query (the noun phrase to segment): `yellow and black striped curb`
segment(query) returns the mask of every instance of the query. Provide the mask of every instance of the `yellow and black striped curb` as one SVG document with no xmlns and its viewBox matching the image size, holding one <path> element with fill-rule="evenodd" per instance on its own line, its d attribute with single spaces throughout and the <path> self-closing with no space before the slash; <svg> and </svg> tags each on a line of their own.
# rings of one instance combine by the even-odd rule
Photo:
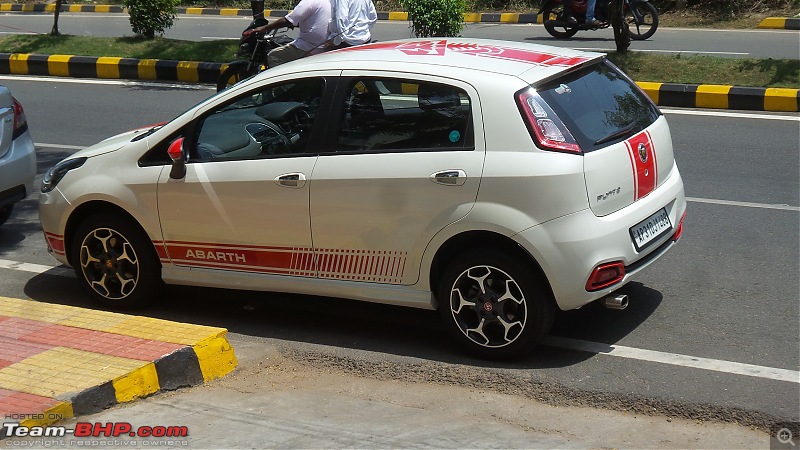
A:
<svg viewBox="0 0 800 450">
<path fill-rule="evenodd" d="M 767 111 L 798 112 L 798 105 L 800 101 L 800 89 L 777 88 L 741 87 L 725 85 L 704 85 L 673 84 L 654 82 L 636 82 L 658 106 L 676 107 Z"/>
<path fill-rule="evenodd" d="M 85 78 L 144 80 L 179 81 L 183 82 L 216 84 L 217 80 L 226 65 L 218 63 L 165 60 L 110 57 L 97 57 L 66 55 L 48 55 L 0 53 L 0 74 L 55 76 Z"/>
<path fill-rule="evenodd" d="M 516 23 L 542 23 L 541 15 L 533 14 L 503 13 L 464 13 L 465 22 Z M 182 7 L 177 9 L 178 14 L 222 16 L 251 16 L 253 12 L 249 9 L 220 8 Z M 107 13 L 122 13 L 127 12 L 126 8 L 116 5 L 62 5 L 61 12 L 79 13 L 84 12 Z M 55 4 L 0 4 L 0 12 L 55 12 Z M 408 12 L 378 12 L 378 20 L 392 20 L 405 21 L 409 20 Z M 265 10 L 264 15 L 268 17 L 284 17 L 290 10 Z"/>
<path fill-rule="evenodd" d="M 0 365 L 0 410 L 6 412 L 6 419 L 16 420 L 23 426 L 48 425 L 64 419 L 97 412 L 117 404 L 131 401 L 157 393 L 200 384 L 223 376 L 234 370 L 238 363 L 234 351 L 226 337 L 227 329 L 34 301 L 0 297 L 0 333 L 4 347 L 0 349 L 4 363 Z"/>
<path fill-rule="evenodd" d="M 542 14 L 528 13 L 517 13 L 499 12 L 497 13 L 464 13 L 464 21 L 468 23 L 497 23 L 520 24 L 543 24 Z M 222 16 L 251 16 L 251 9 L 222 8 L 182 7 L 177 9 L 178 14 Z M 61 6 L 61 12 L 79 13 L 83 12 L 92 13 L 125 13 L 128 9 L 118 5 L 81 5 L 67 4 Z M 55 4 L 30 4 L 2 3 L 0 7 L 0 12 L 55 12 Z M 764 19 L 757 28 L 800 30 L 800 18 L 790 18 L 770 17 Z M 407 12 L 398 11 L 396 12 L 378 12 L 378 20 L 386 20 L 409 21 L 409 16 Z M 286 10 L 265 10 L 264 15 L 268 17 L 283 17 L 290 11 Z"/>
<path fill-rule="evenodd" d="M 758 26 L 758 28 L 773 29 L 779 29 L 800 30 L 800 18 L 791 18 L 773 17 L 769 17 L 762 20 L 762 21 Z"/>
<path fill-rule="evenodd" d="M 0 74 L 55 76 L 90 78 L 173 81 L 196 83 L 216 84 L 218 77 L 226 65 L 218 63 L 164 60 L 141 60 L 129 58 L 61 55 L 45 55 L 0 53 Z M 770 111 L 798 112 L 799 89 L 742 87 L 718 85 L 698 85 L 638 82 L 647 94 L 660 106 Z"/>
</svg>

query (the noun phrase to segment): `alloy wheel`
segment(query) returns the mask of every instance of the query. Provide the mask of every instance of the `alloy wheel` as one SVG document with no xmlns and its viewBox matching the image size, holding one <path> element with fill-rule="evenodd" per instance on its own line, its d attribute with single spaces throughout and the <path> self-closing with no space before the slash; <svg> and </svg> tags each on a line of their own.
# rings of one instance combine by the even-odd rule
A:
<svg viewBox="0 0 800 450">
<path fill-rule="evenodd" d="M 450 302 L 450 310 L 457 326 L 466 337 L 476 344 L 489 348 L 503 347 L 512 343 L 520 336 L 525 328 L 528 314 L 526 299 L 520 287 L 514 279 L 505 272 L 493 266 L 480 265 L 468 268 L 457 277 L 451 289 Z"/>
<path fill-rule="evenodd" d="M 140 270 L 137 256 L 131 243 L 120 233 L 110 228 L 97 228 L 87 234 L 81 244 L 80 251 L 80 266 L 84 277 L 93 290 L 102 297 L 111 300 L 117 300 L 124 299 L 134 291 L 138 283 Z"/>
</svg>

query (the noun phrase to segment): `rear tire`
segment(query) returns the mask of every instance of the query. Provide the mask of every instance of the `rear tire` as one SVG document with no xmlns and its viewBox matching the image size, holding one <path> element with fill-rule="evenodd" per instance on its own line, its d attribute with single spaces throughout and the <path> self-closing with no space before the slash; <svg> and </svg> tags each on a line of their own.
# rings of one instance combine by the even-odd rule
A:
<svg viewBox="0 0 800 450">
<path fill-rule="evenodd" d="M 542 12 L 543 16 L 544 27 L 551 36 L 561 39 L 567 39 L 575 35 L 578 30 L 577 28 L 557 27 L 552 24 L 553 23 L 548 24 L 548 21 L 557 20 L 564 21 L 564 8 L 562 4 L 550 3 L 544 7 Z"/>
<path fill-rule="evenodd" d="M 76 276 L 81 284 L 94 300 L 103 305 L 117 309 L 131 309 L 143 306 L 156 299 L 162 285 L 160 274 L 161 267 L 152 242 L 139 227 L 108 213 L 101 213 L 91 216 L 79 225 L 72 240 L 71 260 Z"/>
<path fill-rule="evenodd" d="M 451 334 L 464 346 L 472 352 L 484 358 L 493 359 L 508 359 L 530 352 L 549 331 L 554 320 L 555 308 L 550 292 L 532 267 L 501 251 L 481 249 L 465 252 L 457 256 L 445 270 L 438 290 L 439 312 Z"/>
<path fill-rule="evenodd" d="M 657 8 L 652 4 L 648 2 L 646 3 L 640 3 L 636 5 L 631 4 L 626 12 L 626 20 L 629 24 L 631 40 L 645 40 L 653 36 L 657 29 L 659 24 Z M 636 12 L 643 20 L 637 21 L 633 11 L 635 7 Z"/>
</svg>

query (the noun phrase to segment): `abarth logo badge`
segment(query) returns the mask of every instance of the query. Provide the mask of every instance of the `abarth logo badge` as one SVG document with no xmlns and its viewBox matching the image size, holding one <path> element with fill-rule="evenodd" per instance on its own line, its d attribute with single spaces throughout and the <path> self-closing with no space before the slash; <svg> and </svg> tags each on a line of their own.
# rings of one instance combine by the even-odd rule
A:
<svg viewBox="0 0 800 450">
<path fill-rule="evenodd" d="M 638 147 L 638 151 L 640 159 L 642 163 L 646 163 L 648 159 L 648 152 L 646 146 L 642 143 L 640 143 Z"/>
</svg>

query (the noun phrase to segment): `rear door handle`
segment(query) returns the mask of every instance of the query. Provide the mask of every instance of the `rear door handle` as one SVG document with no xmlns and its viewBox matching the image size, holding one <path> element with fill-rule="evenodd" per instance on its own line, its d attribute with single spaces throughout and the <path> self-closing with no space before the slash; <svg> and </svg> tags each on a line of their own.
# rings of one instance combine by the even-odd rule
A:
<svg viewBox="0 0 800 450">
<path fill-rule="evenodd" d="M 464 170 L 456 169 L 452 170 L 447 170 L 434 173 L 430 177 L 431 181 L 438 184 L 454 186 L 461 186 L 466 182 L 467 176 Z"/>
<path fill-rule="evenodd" d="M 302 173 L 291 173 L 287 174 L 280 175 L 274 179 L 275 183 L 280 186 L 284 187 L 295 188 L 301 188 L 305 186 L 306 182 L 306 176 Z"/>
</svg>

